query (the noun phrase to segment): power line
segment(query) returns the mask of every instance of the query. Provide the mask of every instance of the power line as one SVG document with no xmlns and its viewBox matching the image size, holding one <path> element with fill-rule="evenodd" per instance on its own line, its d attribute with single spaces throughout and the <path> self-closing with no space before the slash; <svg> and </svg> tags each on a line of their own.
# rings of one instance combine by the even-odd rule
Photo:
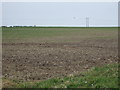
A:
<svg viewBox="0 0 120 90">
<path fill-rule="evenodd" d="M 86 17 L 86 27 L 89 27 L 89 17 Z"/>
</svg>

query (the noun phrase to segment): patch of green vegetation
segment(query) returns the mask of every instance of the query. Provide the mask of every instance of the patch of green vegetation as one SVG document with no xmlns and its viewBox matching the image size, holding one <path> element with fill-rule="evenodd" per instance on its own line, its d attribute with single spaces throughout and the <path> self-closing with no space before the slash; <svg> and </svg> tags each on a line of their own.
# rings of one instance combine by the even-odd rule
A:
<svg viewBox="0 0 120 90">
<path fill-rule="evenodd" d="M 97 39 L 112 38 L 117 38 L 118 34 L 117 30 L 119 29 L 117 28 L 87 28 L 73 27 L 75 28 L 71 27 L 6 27 L 2 28 L 3 43 L 4 42 L 24 42 L 22 41 L 29 42 L 27 41 L 31 42 L 35 42 L 33 43 L 39 42 L 46 41 L 48 42 L 54 40 L 56 42 L 61 41 L 59 42 L 63 41 L 65 42 L 68 41 L 76 41 L 81 40 L 81 38 Z"/>
<path fill-rule="evenodd" d="M 56 78 L 54 78 L 47 80 L 39 82 L 27 82 L 20 84 L 19 84 L 15 87 L 20 88 L 119 88 L 118 83 L 118 64 L 111 64 L 113 65 L 108 65 L 101 67 L 95 67 L 91 69 L 87 72 L 82 73 L 78 75 L 70 75 L 66 77 Z"/>
<path fill-rule="evenodd" d="M 2 29 L 3 33 L 1 34 L 3 34 L 3 38 L 9 38 L 7 39 L 12 38 L 12 39 L 17 38 L 29 38 L 33 37 L 31 38 L 38 37 L 50 37 L 54 36 L 52 37 L 57 36 L 72 36 L 70 35 L 77 36 L 75 35 L 80 36 L 86 36 L 90 35 L 91 36 L 95 36 L 95 34 L 98 38 L 98 34 L 99 34 L 103 33 L 102 34 L 106 33 L 104 34 L 108 33 L 112 33 L 113 36 L 114 32 L 116 32 L 117 28 L 45 28 L 41 27 L 43 28 L 39 27 L 10 27 L 8 28 L 4 28 Z"/>
</svg>

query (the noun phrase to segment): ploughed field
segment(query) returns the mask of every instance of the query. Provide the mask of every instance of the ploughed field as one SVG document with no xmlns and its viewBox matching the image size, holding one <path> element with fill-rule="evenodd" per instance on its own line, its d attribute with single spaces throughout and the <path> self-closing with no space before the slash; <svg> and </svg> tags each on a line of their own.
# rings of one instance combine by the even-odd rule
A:
<svg viewBox="0 0 120 90">
<path fill-rule="evenodd" d="M 2 33 L 3 37 L 2 40 L 3 38 L 2 46 L 3 44 L 2 53 L 2 68 L 3 78 L 24 81 L 33 81 L 44 80 L 55 77 L 59 77 L 80 73 L 80 72 L 89 70 L 92 67 L 97 66 L 101 66 L 107 64 L 117 63 L 118 47 L 118 32 L 117 28 L 77 28 L 70 27 L 72 28 L 60 27 L 10 27 L 8 28 L 4 27 Z"/>
</svg>

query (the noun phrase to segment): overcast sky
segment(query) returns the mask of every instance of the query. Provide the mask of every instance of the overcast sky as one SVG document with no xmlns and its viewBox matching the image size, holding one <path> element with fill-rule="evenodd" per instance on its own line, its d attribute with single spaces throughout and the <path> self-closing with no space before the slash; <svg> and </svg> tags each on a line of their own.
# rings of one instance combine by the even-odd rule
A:
<svg viewBox="0 0 120 90">
<path fill-rule="evenodd" d="M 45 26 L 53 25 L 53 26 L 55 25 L 60 26 L 58 25 L 69 26 L 85 26 L 86 24 L 86 17 L 89 17 L 90 21 L 89 19 L 90 26 L 117 26 L 118 24 L 118 3 L 116 2 L 83 2 L 61 2 L 5 2 L 3 3 L 2 4 L 2 16 L 3 14 L 2 20 L 3 18 L 2 23 L 4 25 L 47 25 Z"/>
</svg>

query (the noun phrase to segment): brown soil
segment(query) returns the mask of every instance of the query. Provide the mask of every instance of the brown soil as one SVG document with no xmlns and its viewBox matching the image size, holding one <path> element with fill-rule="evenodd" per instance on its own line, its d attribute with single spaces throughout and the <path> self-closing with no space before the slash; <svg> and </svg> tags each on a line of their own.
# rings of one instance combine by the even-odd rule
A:
<svg viewBox="0 0 120 90">
<path fill-rule="evenodd" d="M 2 63 L 3 71 L 3 77 L 6 78 L 19 80 L 24 81 L 30 81 L 43 80 L 55 77 L 64 76 L 71 74 L 74 74 L 82 72 L 87 70 L 94 66 L 98 66 L 117 62 L 117 57 L 118 53 L 117 52 L 118 48 L 117 44 L 117 40 L 110 39 L 108 40 L 99 39 L 97 40 L 83 40 L 75 43 L 71 42 L 67 43 L 3 43 L 3 59 Z"/>
</svg>

